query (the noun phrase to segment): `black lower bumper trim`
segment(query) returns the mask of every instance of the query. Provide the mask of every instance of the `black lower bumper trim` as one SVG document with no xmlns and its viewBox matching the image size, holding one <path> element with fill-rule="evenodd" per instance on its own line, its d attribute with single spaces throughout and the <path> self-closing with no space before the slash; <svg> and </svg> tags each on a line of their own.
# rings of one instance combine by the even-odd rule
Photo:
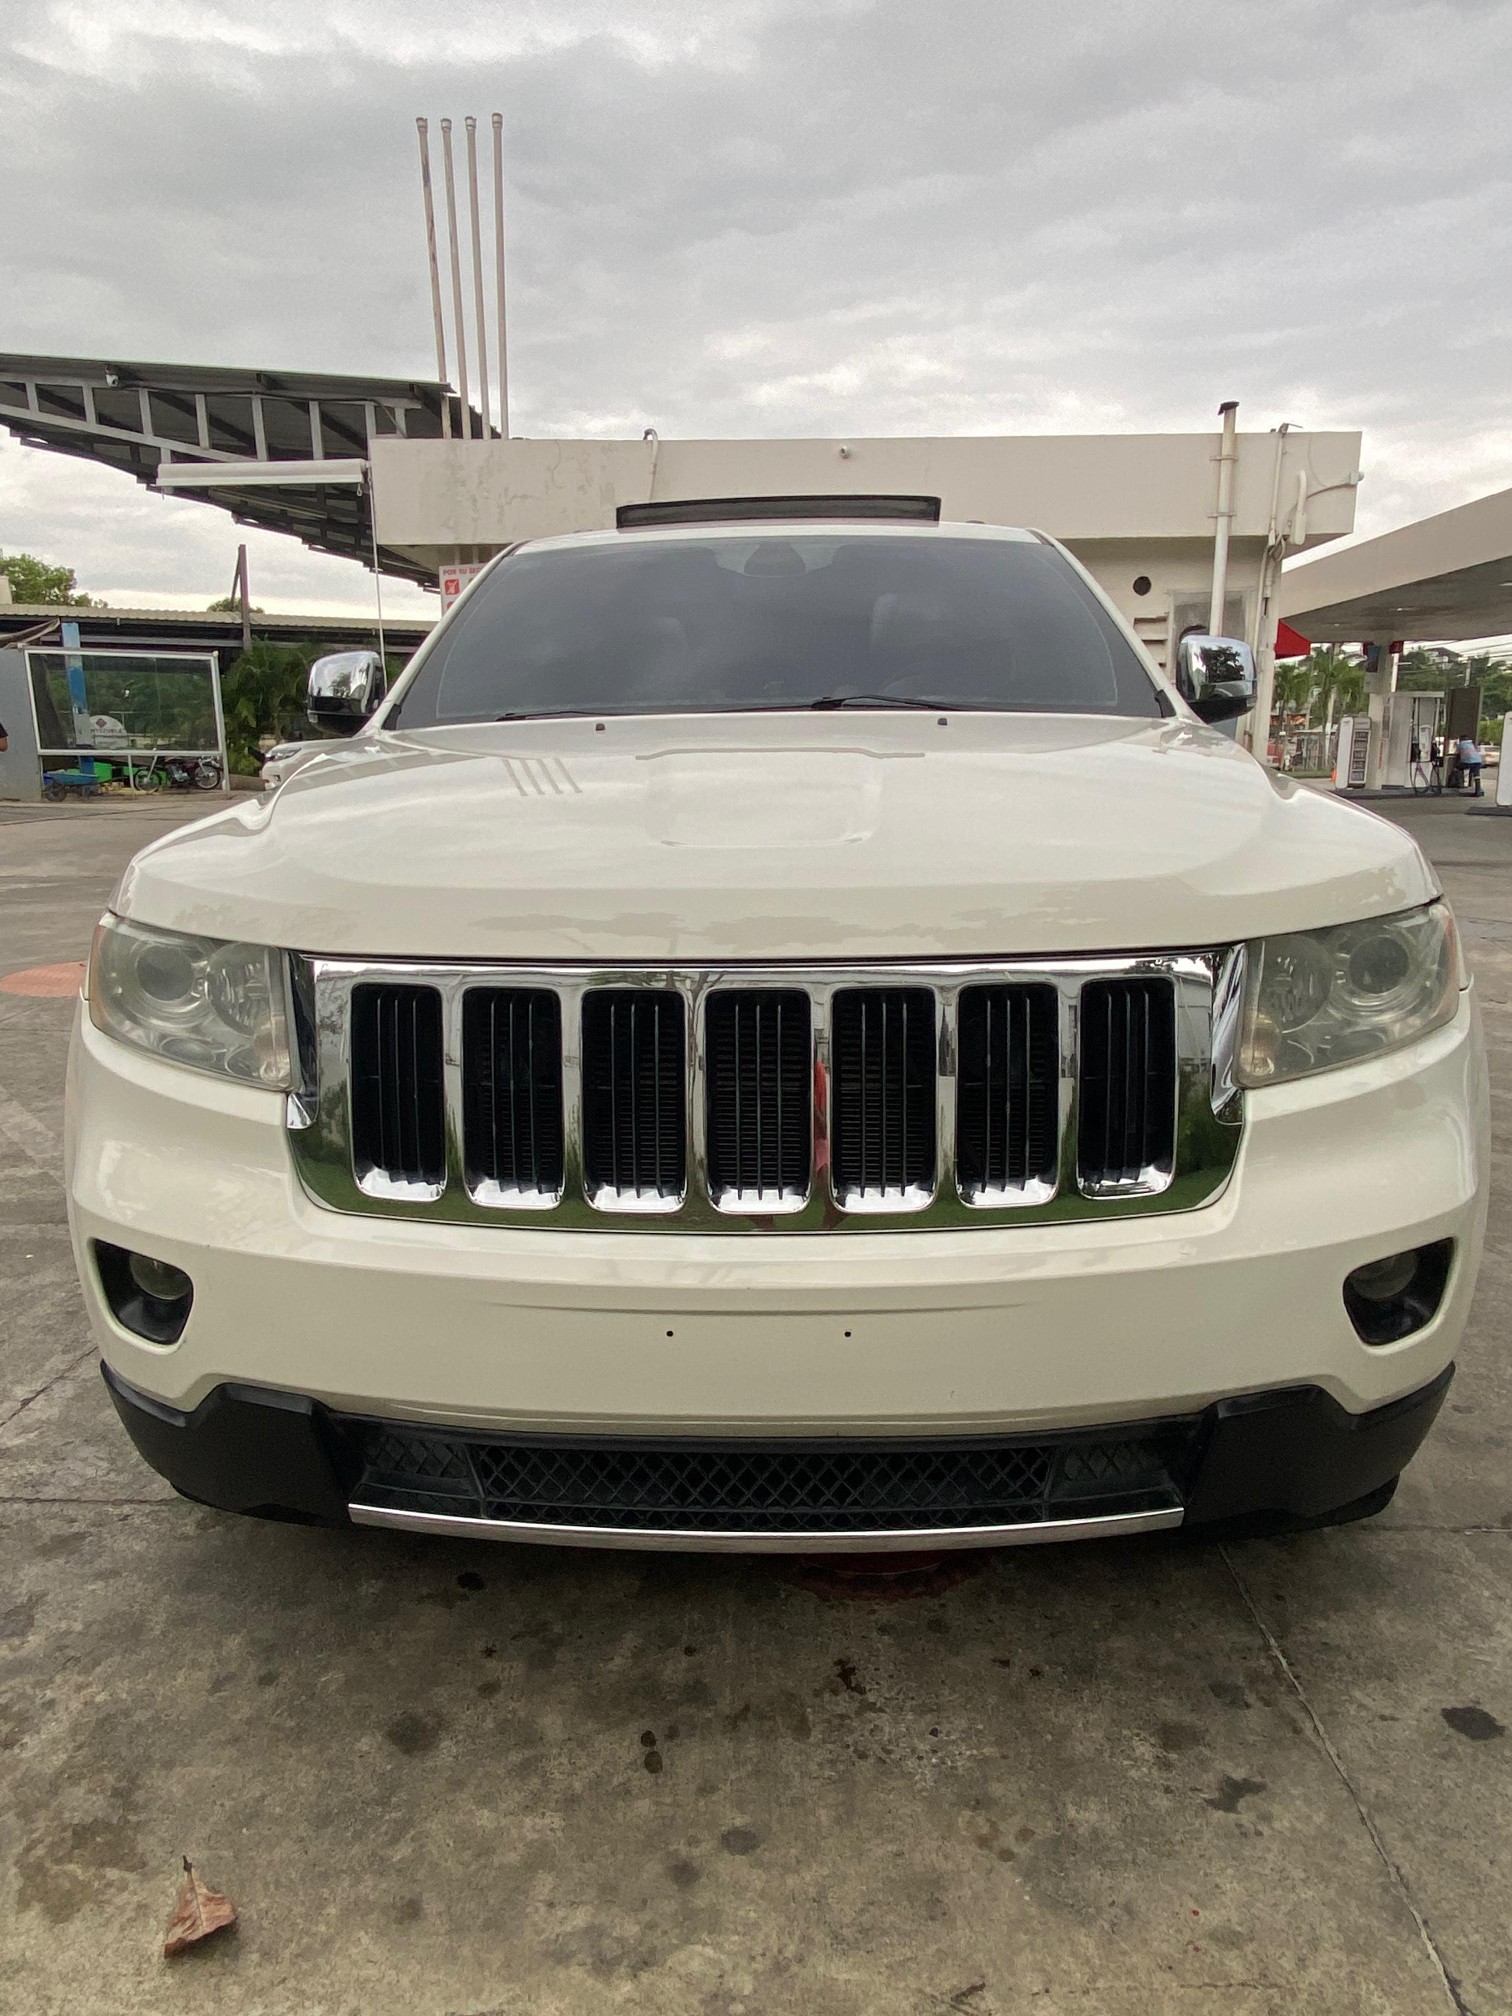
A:
<svg viewBox="0 0 1512 2016">
<path fill-rule="evenodd" d="M 345 1415 L 305 1396 L 236 1384 L 219 1385 L 189 1414 L 148 1397 L 102 1366 L 116 1409 L 142 1456 L 184 1496 L 227 1510 L 286 1519 L 345 1522 L 354 1498 L 417 1511 L 453 1511 L 560 1526 L 632 1525 L 646 1532 L 702 1525 L 727 1536 L 825 1525 L 831 1533 L 883 1524 L 941 1528 L 1099 1517 L 1159 1505 L 1182 1506 L 1185 1528 L 1285 1530 L 1378 1509 L 1432 1425 L 1454 1372 L 1452 1365 L 1420 1390 L 1364 1414 L 1352 1415 L 1316 1386 L 1296 1387 L 1221 1401 L 1185 1417 L 1035 1435 L 941 1439 L 835 1438 L 784 1441 L 496 1435 Z M 711 1480 L 739 1473 L 744 1499 L 711 1496 Z M 616 1494 L 611 1507 L 601 1501 L 606 1478 Z M 1012 1490 L 1022 1502 L 1003 1517 Z"/>
<path fill-rule="evenodd" d="M 1423 1442 L 1440 1409 L 1456 1369 L 1452 1363 L 1424 1387 L 1373 1410 L 1354 1415 L 1317 1387 L 1294 1388 L 1222 1400 L 1207 1410 L 1209 1432 L 1203 1456 L 1186 1498 L 1187 1528 L 1272 1519 L 1278 1526 L 1320 1524 L 1391 1486 Z"/>
<path fill-rule="evenodd" d="M 349 1447 L 333 1426 L 328 1409 L 305 1396 L 230 1383 L 215 1387 L 192 1413 L 183 1413 L 132 1388 L 102 1362 L 102 1373 L 119 1415 L 143 1459 L 184 1496 L 227 1511 L 316 1522 L 345 1521 L 356 1470 Z"/>
</svg>

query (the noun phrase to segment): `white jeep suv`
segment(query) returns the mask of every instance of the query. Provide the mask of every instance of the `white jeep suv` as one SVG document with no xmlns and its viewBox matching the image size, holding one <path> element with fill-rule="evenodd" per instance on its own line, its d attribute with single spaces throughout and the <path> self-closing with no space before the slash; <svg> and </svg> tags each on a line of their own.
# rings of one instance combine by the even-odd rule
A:
<svg viewBox="0 0 1512 2016">
<path fill-rule="evenodd" d="M 188 1497 L 244 1512 L 561 1543 L 810 1551 L 989 1545 L 1175 1527 L 1314 1525 L 1379 1509 L 1440 1407 L 1471 1296 L 1484 1224 L 1487 1092 L 1475 1001 L 1433 870 L 1400 829 L 1265 770 L 1209 724 L 1246 706 L 1244 647 L 1201 639 L 1183 696 L 1069 554 L 1036 533 L 925 522 L 908 503 L 742 501 L 626 516 L 623 530 L 524 543 L 482 574 L 386 697 L 363 670 L 313 684 L 313 702 L 361 727 L 340 758 L 151 844 L 130 864 L 97 934 L 70 1063 L 69 1186 L 77 1260 L 113 1400 L 143 1456 Z"/>
</svg>

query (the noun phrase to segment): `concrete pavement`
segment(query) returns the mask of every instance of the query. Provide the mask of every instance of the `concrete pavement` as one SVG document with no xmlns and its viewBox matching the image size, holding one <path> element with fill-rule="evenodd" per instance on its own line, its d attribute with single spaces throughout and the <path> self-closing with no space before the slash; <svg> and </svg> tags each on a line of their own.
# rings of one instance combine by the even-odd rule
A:
<svg viewBox="0 0 1512 2016">
<path fill-rule="evenodd" d="M 135 1457 L 107 1402 L 77 1303 L 59 1177 L 67 1000 L 0 998 L 0 2010 L 403 2016 L 653 2010 L 660 2016 L 1054 2012 L 1494 2012 L 1512 2009 L 1512 1574 L 1512 1394 L 1501 1309 L 1512 1286 L 1512 829 L 1441 799 L 1394 809 L 1437 861 L 1471 949 L 1492 1048 L 1498 1177 L 1482 1291 L 1445 1414 L 1386 1515 L 1330 1534 L 1226 1548 L 1164 1540 L 1001 1553 L 955 1567 L 908 1600 L 847 1596 L 772 1562 L 535 1551 L 240 1522 L 178 1501 Z M 0 814 L 0 972 L 84 956 L 91 925 L 130 851 L 196 805 Z M 184 1853 L 241 1907 L 241 1929 L 170 1966 L 159 1955 Z"/>
</svg>

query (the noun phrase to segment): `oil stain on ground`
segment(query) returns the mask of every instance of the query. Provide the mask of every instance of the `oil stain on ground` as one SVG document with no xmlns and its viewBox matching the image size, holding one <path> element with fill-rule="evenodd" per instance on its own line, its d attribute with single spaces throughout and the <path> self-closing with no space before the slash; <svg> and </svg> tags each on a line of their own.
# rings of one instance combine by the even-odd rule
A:
<svg viewBox="0 0 1512 2016">
<path fill-rule="evenodd" d="M 412 1710 L 403 1712 L 386 1727 L 385 1734 L 389 1743 L 403 1755 L 412 1757 L 426 1754 L 435 1749 L 440 1739 L 443 1726 L 439 1719 L 425 1716 Z"/>
<path fill-rule="evenodd" d="M 1205 1796 L 1203 1803 L 1213 1810 L 1230 1814 L 1237 1813 L 1244 1799 L 1262 1793 L 1268 1789 L 1266 1781 L 1244 1777 L 1236 1778 L 1225 1774 L 1221 1779 L 1219 1789 L 1214 1795 Z"/>
<path fill-rule="evenodd" d="M 1440 1710 L 1442 1719 L 1454 1732 L 1473 1741 L 1483 1741 L 1501 1737 L 1506 1734 L 1505 1726 L 1486 1710 L 1477 1705 L 1446 1706 Z"/>
</svg>

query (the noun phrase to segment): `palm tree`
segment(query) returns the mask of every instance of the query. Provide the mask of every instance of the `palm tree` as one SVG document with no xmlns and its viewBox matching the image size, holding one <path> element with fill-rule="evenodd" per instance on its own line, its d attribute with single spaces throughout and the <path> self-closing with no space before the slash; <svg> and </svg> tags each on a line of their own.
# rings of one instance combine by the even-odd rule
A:
<svg viewBox="0 0 1512 2016">
<path fill-rule="evenodd" d="M 1332 731 L 1335 717 L 1357 712 L 1363 704 L 1365 695 L 1365 676 L 1363 662 L 1346 654 L 1338 645 L 1315 645 L 1305 662 L 1310 669 L 1315 694 L 1326 701 L 1325 736 Z"/>
<path fill-rule="evenodd" d="M 1279 665 L 1274 676 L 1274 704 L 1283 719 L 1290 714 L 1309 710 L 1315 691 L 1316 681 L 1309 657 Z"/>
</svg>

